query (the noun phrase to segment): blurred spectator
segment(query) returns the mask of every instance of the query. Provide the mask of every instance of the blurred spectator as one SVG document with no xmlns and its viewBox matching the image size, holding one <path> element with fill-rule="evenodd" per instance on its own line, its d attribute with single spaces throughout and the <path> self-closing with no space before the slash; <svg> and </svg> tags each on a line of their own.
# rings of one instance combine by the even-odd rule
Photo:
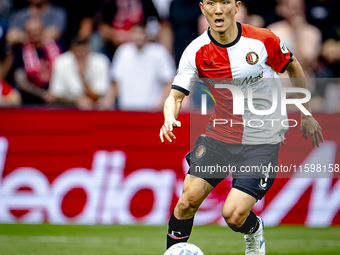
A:
<svg viewBox="0 0 340 255">
<path fill-rule="evenodd" d="M 94 24 L 93 19 L 97 9 L 100 7 L 98 1 L 88 0 L 51 0 L 51 2 L 57 5 L 61 6 L 66 10 L 68 19 L 67 20 L 67 26 L 66 31 L 63 37 L 63 40 L 65 49 L 69 48 L 71 41 L 76 36 L 83 40 L 87 39 L 91 36 L 93 29 Z"/>
<path fill-rule="evenodd" d="M 318 79 L 316 79 L 316 91 L 315 96 L 322 97 L 325 104 L 324 109 L 327 112 L 336 112 L 340 111 L 340 84 L 339 80 L 340 76 L 340 43 L 333 39 L 329 39 L 323 44 L 320 56 L 315 69 L 315 74 Z"/>
<path fill-rule="evenodd" d="M 281 20 L 283 18 L 278 17 L 275 12 L 276 1 L 274 0 L 263 0 L 259 1 L 249 0 L 242 0 L 242 5 L 246 5 L 249 13 L 249 15 L 251 15 L 255 14 L 264 18 L 265 22 L 264 26 L 268 25 L 274 22 Z M 286 1 L 284 0 L 279 0 L 282 1 Z"/>
<path fill-rule="evenodd" d="M 2 17 L 2 18 L 7 20 L 9 18 L 9 14 L 13 7 L 13 3 L 12 0 L 0 0 L 0 17 Z"/>
<path fill-rule="evenodd" d="M 161 111 L 165 98 L 168 96 L 175 73 L 175 66 L 171 54 L 167 51 L 165 47 L 160 44 L 147 42 L 145 24 L 139 24 L 134 27 L 132 31 L 132 42 L 121 45 L 117 50 L 113 59 L 111 70 L 111 78 L 113 82 L 112 86 L 108 94 L 102 99 L 101 103 L 102 109 L 108 109 L 113 107 L 117 95 L 119 109 L 124 110 L 147 111 Z"/>
<path fill-rule="evenodd" d="M 6 43 L 6 35 L 8 28 L 9 24 L 8 20 L 9 18 L 9 14 L 12 8 L 12 4 L 13 4 L 11 0 L 0 0 L 0 68 L 0 81 L 6 78 L 11 66 L 12 60 L 11 58 L 7 58 L 7 61 L 5 61 L 9 48 Z"/>
<path fill-rule="evenodd" d="M 42 35 L 45 39 L 50 38 L 54 40 L 60 39 L 65 29 L 66 25 L 66 16 L 65 12 L 62 8 L 53 6 L 46 0 L 30 0 L 28 7 L 23 8 L 13 13 L 10 17 L 9 24 L 9 28 L 6 35 L 6 41 L 7 45 L 5 53 L 5 58 L 3 62 L 2 69 L 2 77 L 7 77 L 8 74 L 13 64 L 14 57 L 13 54 L 22 44 L 26 43 L 28 39 L 25 31 L 25 27 L 26 21 L 33 17 L 37 17 L 40 18 L 44 26 L 44 29 Z M 21 6 L 25 3 L 22 1 L 13 1 L 13 5 L 16 5 L 17 8 Z"/>
<path fill-rule="evenodd" d="M 96 105 L 97 100 L 106 93 L 109 87 L 109 69 L 110 61 L 104 54 L 91 52 L 89 46 L 88 41 L 77 37 L 71 42 L 71 47 L 69 51 L 59 56 L 56 60 L 54 65 L 49 92 L 61 102 L 66 102 L 75 104 L 78 108 L 86 110 L 94 109 Z"/>
<path fill-rule="evenodd" d="M 315 71 L 316 73 L 316 77 L 321 78 L 340 78 L 340 44 L 339 42 L 334 40 L 335 39 L 330 39 L 323 43 L 323 44 L 321 52 L 319 58 L 318 64 Z"/>
<path fill-rule="evenodd" d="M 35 104 L 50 103 L 54 101 L 54 97 L 47 91 L 49 84 L 52 65 L 53 62 L 60 53 L 60 49 L 54 40 L 45 38 L 43 34 L 44 30 L 43 24 L 39 18 L 33 17 L 26 21 L 25 28 L 27 34 L 28 42 L 22 45 L 21 49 L 16 52 L 14 64 L 14 79 L 21 93 L 24 104 Z"/>
<path fill-rule="evenodd" d="M 318 27 L 321 31 L 323 36 L 324 41 L 331 38 L 338 40 L 340 40 L 340 20 L 339 16 L 340 12 L 340 0 L 306 0 L 307 14 L 307 19 L 309 23 L 313 25 Z"/>
<path fill-rule="evenodd" d="M 8 22 L 1 14 L 0 17 L 0 67 L 1 65 L 0 72 L 0 81 L 5 78 L 3 72 L 1 64 L 4 60 L 6 55 L 5 52 L 6 51 L 5 46 L 6 46 L 6 42 L 5 38 L 8 27 Z M 2 8 L 1 1 L 1 0 L 0 1 L 0 9 Z"/>
<path fill-rule="evenodd" d="M 245 3 L 242 2 L 240 9 L 236 16 L 236 21 L 242 23 L 248 24 L 253 26 L 261 28 L 264 27 L 265 23 L 265 21 L 261 16 L 256 14 L 252 14 L 250 15 L 247 7 Z"/>
<path fill-rule="evenodd" d="M 169 11 L 170 5 L 172 1 L 173 0 L 153 0 L 154 5 L 161 19 L 167 19 L 169 16 Z"/>
<path fill-rule="evenodd" d="M 160 25 L 158 29 L 157 35 L 153 41 L 161 43 L 161 44 L 167 48 L 169 52 L 173 52 L 173 34 L 170 22 L 169 21 L 169 15 L 170 5 L 172 1 L 173 0 L 153 0 L 154 5 L 159 15 L 160 19 Z"/>
<path fill-rule="evenodd" d="M 322 36 L 320 31 L 318 28 L 307 23 L 305 15 L 305 5 L 304 0 L 285 0 L 280 2 L 280 12 L 284 20 L 271 24 L 268 28 L 272 30 L 276 35 L 280 37 L 283 42 L 293 53 L 299 61 L 304 70 L 306 77 L 313 77 L 313 74 L 311 66 L 316 60 L 319 54 L 321 47 L 321 42 Z"/>
<path fill-rule="evenodd" d="M 174 47 L 173 51 L 175 58 L 176 65 L 178 66 L 179 61 L 183 52 L 188 45 L 199 35 L 199 32 L 203 32 L 205 30 L 204 24 L 206 24 L 205 18 L 202 14 L 199 5 L 200 0 L 173 0 L 170 5 L 169 19 L 172 26 L 172 30 L 174 34 Z M 203 27 L 200 31 L 198 25 L 199 19 Z"/>
<path fill-rule="evenodd" d="M 11 86 L 4 80 L 3 80 L 1 81 L 0 82 L 0 106 L 17 106 L 21 104 L 21 97 L 19 92 Z"/>
<path fill-rule="evenodd" d="M 13 14 L 10 19 L 9 30 L 7 35 L 7 39 L 8 43 L 13 44 L 21 44 L 25 42 L 26 38 L 26 34 L 24 30 L 26 21 L 33 17 L 39 17 L 43 23 L 44 29 L 42 34 L 43 38 L 51 38 L 55 40 L 60 39 L 66 27 L 66 13 L 62 8 L 51 5 L 48 0 L 30 0 L 29 6 L 18 11 Z"/>
<path fill-rule="evenodd" d="M 142 22 L 146 22 L 149 18 L 154 17 L 159 18 L 157 11 L 152 1 L 153 0 L 110 0 L 103 6 L 103 23 L 99 27 L 99 31 L 104 43 L 104 53 L 111 59 L 117 47 L 122 43 L 130 41 L 130 31 L 133 26 Z"/>
</svg>

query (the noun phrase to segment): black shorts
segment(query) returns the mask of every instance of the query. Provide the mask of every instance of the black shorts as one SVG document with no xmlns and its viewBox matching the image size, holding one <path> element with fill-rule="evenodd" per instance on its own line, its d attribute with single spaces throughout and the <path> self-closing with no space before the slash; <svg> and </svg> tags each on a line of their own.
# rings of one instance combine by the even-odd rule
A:
<svg viewBox="0 0 340 255">
<path fill-rule="evenodd" d="M 242 191 L 252 196 L 258 200 L 262 199 L 273 183 L 277 173 L 272 169 L 278 165 L 278 156 L 280 144 L 243 145 L 239 144 L 230 144 L 202 135 L 197 138 L 196 143 L 193 150 L 185 157 L 190 166 L 188 174 L 204 179 L 211 185 L 215 187 L 231 173 L 233 178 L 232 187 Z"/>
</svg>

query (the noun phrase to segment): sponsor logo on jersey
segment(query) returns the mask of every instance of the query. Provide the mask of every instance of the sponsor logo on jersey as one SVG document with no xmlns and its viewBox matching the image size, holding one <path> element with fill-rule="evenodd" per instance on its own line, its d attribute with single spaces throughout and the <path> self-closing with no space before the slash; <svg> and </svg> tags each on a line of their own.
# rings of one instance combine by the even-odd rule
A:
<svg viewBox="0 0 340 255">
<path fill-rule="evenodd" d="M 285 54 L 289 53 L 288 49 L 287 48 L 283 43 L 284 42 L 280 41 L 280 48 L 283 54 Z"/>
<path fill-rule="evenodd" d="M 239 86 L 246 84 L 246 85 L 255 83 L 260 81 L 264 76 L 264 72 L 262 71 L 256 76 L 255 77 L 251 76 L 247 77 L 243 79 L 234 79 L 230 81 L 223 80 L 223 81 L 218 84 L 228 84 L 232 85 Z M 216 82 L 214 80 L 208 79 L 208 81 L 210 85 L 215 86 Z"/>
<path fill-rule="evenodd" d="M 209 64 L 205 61 L 203 61 L 204 65 L 208 67 L 211 67 L 213 63 L 213 62 L 212 60 Z"/>
<path fill-rule="evenodd" d="M 196 158 L 201 158 L 205 155 L 206 151 L 206 147 L 204 145 L 200 145 L 196 150 L 195 154 Z"/>
<path fill-rule="evenodd" d="M 241 85 L 243 85 L 245 82 L 248 86 L 249 82 L 250 84 L 255 83 L 262 79 L 263 77 L 263 73 L 264 75 L 263 70 L 258 76 L 254 77 L 253 76 L 247 77 L 242 81 Z"/>
<path fill-rule="evenodd" d="M 246 56 L 246 60 L 248 64 L 253 65 L 257 64 L 259 60 L 259 57 L 257 53 L 253 51 L 251 52 L 249 52 Z"/>
</svg>

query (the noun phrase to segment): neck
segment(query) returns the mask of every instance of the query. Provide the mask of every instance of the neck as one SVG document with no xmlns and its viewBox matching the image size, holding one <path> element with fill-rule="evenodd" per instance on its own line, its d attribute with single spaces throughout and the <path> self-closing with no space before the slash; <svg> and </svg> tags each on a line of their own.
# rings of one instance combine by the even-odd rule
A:
<svg viewBox="0 0 340 255">
<path fill-rule="evenodd" d="M 238 28 L 236 22 L 232 22 L 232 23 L 227 29 L 227 30 L 221 33 L 210 29 L 210 33 L 211 35 L 218 43 L 223 44 L 227 44 L 231 43 L 237 38 L 238 32 Z"/>
<path fill-rule="evenodd" d="M 33 44 L 35 48 L 40 48 L 38 49 L 43 48 L 43 45 L 42 41 L 36 41 L 38 42 L 33 42 Z"/>
</svg>

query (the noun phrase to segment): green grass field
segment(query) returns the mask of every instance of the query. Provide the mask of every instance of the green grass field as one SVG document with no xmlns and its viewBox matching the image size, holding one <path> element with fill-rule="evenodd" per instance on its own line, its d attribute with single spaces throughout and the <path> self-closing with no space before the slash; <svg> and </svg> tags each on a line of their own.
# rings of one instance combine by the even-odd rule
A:
<svg viewBox="0 0 340 255">
<path fill-rule="evenodd" d="M 95 226 L 59 225 L 0 225 L 0 255 L 30 255 L 34 254 L 49 255 L 55 254 L 62 255 L 153 255 L 162 255 L 164 252 L 166 227 L 164 226 L 103 226 L 99 225 Z M 266 228 L 265 231 L 267 254 L 292 254 L 321 255 L 340 254 L 340 228 L 315 229 L 300 227 L 278 227 L 274 228 Z M 244 254 L 245 243 L 241 234 L 235 233 L 230 230 L 226 227 L 212 226 L 195 226 L 190 241 L 200 247 L 206 255 Z"/>
</svg>

